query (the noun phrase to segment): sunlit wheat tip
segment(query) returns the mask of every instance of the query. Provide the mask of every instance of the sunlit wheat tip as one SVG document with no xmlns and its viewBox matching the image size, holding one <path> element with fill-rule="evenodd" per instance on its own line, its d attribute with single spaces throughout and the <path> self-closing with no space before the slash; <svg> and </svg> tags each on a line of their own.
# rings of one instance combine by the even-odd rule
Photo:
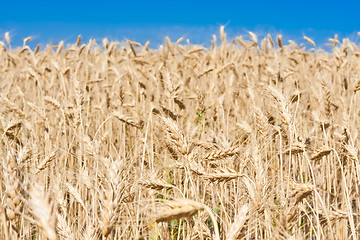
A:
<svg viewBox="0 0 360 240">
<path fill-rule="evenodd" d="M 305 40 L 311 45 L 314 47 L 316 47 L 315 42 L 311 39 L 308 37 L 304 36 L 304 40 Z"/>
</svg>

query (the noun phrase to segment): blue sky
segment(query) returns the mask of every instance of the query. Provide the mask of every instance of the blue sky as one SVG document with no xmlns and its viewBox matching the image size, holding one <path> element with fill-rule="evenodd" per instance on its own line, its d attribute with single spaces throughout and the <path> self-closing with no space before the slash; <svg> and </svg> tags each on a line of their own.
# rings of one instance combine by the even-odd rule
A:
<svg viewBox="0 0 360 240">
<path fill-rule="evenodd" d="M 22 39 L 29 36 L 33 38 L 30 47 L 40 42 L 43 46 L 48 43 L 57 44 L 60 40 L 64 40 L 68 43 L 75 42 L 78 34 L 82 34 L 85 42 L 94 37 L 100 42 L 103 37 L 120 41 L 128 39 L 144 43 L 149 39 L 152 47 L 156 47 L 163 42 L 164 37 L 168 35 L 173 41 L 182 36 L 189 39 L 191 43 L 208 45 L 212 38 L 212 34 L 218 34 L 221 25 L 225 25 L 229 38 L 241 35 L 247 36 L 247 31 L 253 31 L 261 37 L 268 33 L 275 34 L 283 34 L 285 40 L 292 39 L 299 43 L 303 42 L 302 37 L 306 35 L 319 43 L 323 43 L 337 32 L 340 38 L 347 37 L 354 41 L 359 42 L 360 37 L 356 35 L 360 30 L 360 1 L 314 1 L 305 0 L 301 1 L 244 1 L 188 1 L 94 1 L 23 1 L 5 1 L 1 2 L 0 23 L 0 41 L 5 32 L 9 32 L 14 46 L 22 45 Z"/>
</svg>

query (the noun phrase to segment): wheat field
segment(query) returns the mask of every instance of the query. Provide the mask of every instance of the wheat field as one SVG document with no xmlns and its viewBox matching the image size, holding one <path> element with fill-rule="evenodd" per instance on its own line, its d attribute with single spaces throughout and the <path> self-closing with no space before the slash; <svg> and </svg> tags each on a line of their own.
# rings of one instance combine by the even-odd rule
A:
<svg viewBox="0 0 360 240">
<path fill-rule="evenodd" d="M 0 239 L 6 239 L 230 239 L 358 239 L 360 228 L 360 169 L 358 152 L 360 117 L 359 93 L 360 87 L 360 47 L 348 39 L 339 40 L 337 36 L 329 39 L 330 51 L 323 51 L 307 36 L 300 45 L 292 41 L 284 42 L 281 35 L 258 39 L 255 33 L 229 40 L 221 26 L 219 39 L 214 35 L 211 46 L 184 44 L 181 38 L 174 42 L 167 37 L 158 49 L 149 49 L 149 42 L 143 45 L 136 42 L 110 42 L 104 38 L 100 44 L 93 40 L 83 44 L 80 35 L 76 43 L 65 45 L 62 40 L 58 45 L 32 49 L 27 45 L 31 38 L 25 38 L 23 47 L 11 48 L 11 40 L 8 33 L 0 44 L 0 91 L 1 218 Z"/>
</svg>

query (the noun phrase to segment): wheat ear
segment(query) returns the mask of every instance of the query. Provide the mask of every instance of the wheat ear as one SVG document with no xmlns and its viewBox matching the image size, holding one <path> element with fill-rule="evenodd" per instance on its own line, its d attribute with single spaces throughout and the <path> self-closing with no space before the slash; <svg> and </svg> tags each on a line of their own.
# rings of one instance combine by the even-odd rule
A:
<svg viewBox="0 0 360 240">
<path fill-rule="evenodd" d="M 201 177 L 214 183 L 227 182 L 233 179 L 235 179 L 239 177 L 242 177 L 243 175 L 239 173 L 232 169 L 226 168 L 222 168 L 224 169 L 215 169 L 214 172 L 210 173 L 202 173 Z"/>
<path fill-rule="evenodd" d="M 28 205 L 34 218 L 35 218 L 37 226 L 41 229 L 45 237 L 49 240 L 57 240 L 56 228 L 57 218 L 56 220 L 55 203 L 51 199 L 49 193 L 46 193 L 39 185 L 34 185 L 31 189 L 30 194 L 30 198 L 28 201 Z"/>
<path fill-rule="evenodd" d="M 311 45 L 314 47 L 316 47 L 316 45 L 314 41 L 308 37 L 304 36 L 304 40 L 305 40 Z"/>
<path fill-rule="evenodd" d="M 155 218 L 157 222 L 168 222 L 177 219 L 186 218 L 190 218 L 200 210 L 205 210 L 210 216 L 213 222 L 215 230 L 215 235 L 217 240 L 220 240 L 220 236 L 218 227 L 217 222 L 213 213 L 211 209 L 204 204 L 193 200 L 183 198 L 181 199 L 167 200 L 164 206 L 158 213 Z"/>
<path fill-rule="evenodd" d="M 238 239 L 245 222 L 248 218 L 249 206 L 248 204 L 244 205 L 243 205 L 237 214 L 235 218 L 235 220 L 231 225 L 226 236 L 226 240 L 233 240 Z"/>
<path fill-rule="evenodd" d="M 167 133 L 168 131 L 169 137 L 169 141 L 173 143 L 177 148 L 177 149 L 182 155 L 186 155 L 190 153 L 190 147 L 188 139 L 187 139 L 178 126 L 174 121 L 169 118 L 164 117 L 162 116 L 161 118 L 165 124 L 166 128 Z"/>
<path fill-rule="evenodd" d="M 3 166 L 3 182 L 6 188 L 6 202 L 5 209 L 6 215 L 8 220 L 12 221 L 14 227 L 19 220 L 17 213 L 22 211 L 23 205 L 23 190 L 22 186 L 23 178 L 17 160 L 13 151 L 8 151 L 5 158 L 3 156 L 2 168 Z"/>
<path fill-rule="evenodd" d="M 114 112 L 113 114 L 113 118 L 114 117 L 123 122 L 130 125 L 131 126 L 139 129 L 143 128 L 144 124 L 143 120 L 137 121 L 132 118 L 118 112 Z"/>
<path fill-rule="evenodd" d="M 233 156 L 240 152 L 240 149 L 237 147 L 230 147 L 228 148 L 222 149 L 211 152 L 206 155 L 205 154 L 204 160 L 211 161 L 222 159 L 224 158 Z"/>
<path fill-rule="evenodd" d="M 101 211 L 100 228 L 103 236 L 106 237 L 112 232 L 114 224 L 117 222 L 120 211 L 120 205 L 122 201 L 125 197 L 124 193 L 127 188 L 126 183 L 123 178 L 125 178 L 123 170 L 124 170 L 124 167 L 120 161 L 116 161 L 105 158 L 101 158 L 101 160 L 105 166 L 106 174 L 104 185 L 101 189 L 100 197 Z"/>
<path fill-rule="evenodd" d="M 316 161 L 320 160 L 321 158 L 330 154 L 332 150 L 332 148 L 331 148 L 326 145 L 324 146 L 323 146 L 317 149 L 313 155 L 312 154 L 311 160 Z"/>
</svg>

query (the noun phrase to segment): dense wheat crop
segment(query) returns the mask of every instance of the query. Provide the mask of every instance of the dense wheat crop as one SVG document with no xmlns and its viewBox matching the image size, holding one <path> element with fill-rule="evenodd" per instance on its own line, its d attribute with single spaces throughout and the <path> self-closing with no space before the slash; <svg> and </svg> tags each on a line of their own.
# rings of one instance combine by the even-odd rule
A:
<svg viewBox="0 0 360 240">
<path fill-rule="evenodd" d="M 93 40 L 86 44 L 81 44 L 81 38 L 73 45 L 48 46 L 42 50 L 28 48 L 26 38 L 22 48 L 11 48 L 11 40 L 8 33 L 0 44 L 0 155 L 1 239 L 253 239 L 358 239 L 360 227 L 360 168 L 358 151 L 360 118 L 359 92 L 360 86 L 360 47 L 347 39 L 340 41 L 336 37 L 329 40 L 332 47 L 330 52 L 321 51 L 310 38 L 304 37 L 303 46 L 290 41 L 283 42 L 281 35 L 273 38 L 269 35 L 261 41 L 254 33 L 228 42 L 222 26 L 219 40 L 214 36 L 211 47 L 183 44 L 181 39 L 175 42 L 166 37 L 163 45 L 155 50 L 131 41 L 125 43 L 109 42 L 105 38 L 100 45 Z"/>
</svg>

